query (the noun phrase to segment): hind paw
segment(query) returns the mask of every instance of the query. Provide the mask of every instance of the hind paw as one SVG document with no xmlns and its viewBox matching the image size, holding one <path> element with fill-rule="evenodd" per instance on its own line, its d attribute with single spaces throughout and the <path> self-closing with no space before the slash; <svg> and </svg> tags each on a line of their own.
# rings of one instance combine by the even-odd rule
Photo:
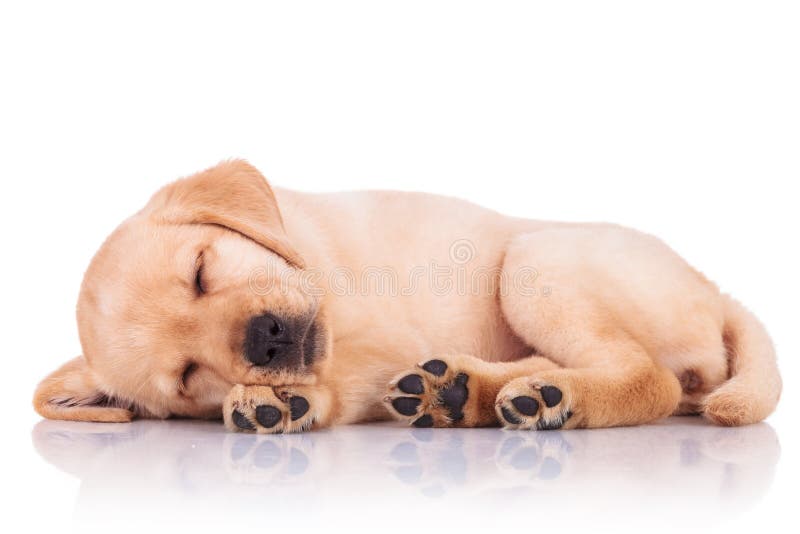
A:
<svg viewBox="0 0 800 534">
<path fill-rule="evenodd" d="M 569 390 L 564 384 L 556 385 L 545 380 L 526 377 L 513 379 L 501 389 L 497 396 L 495 406 L 498 418 L 506 428 L 518 429 L 552 430 L 561 428 L 568 423 L 573 415 L 571 397 Z"/>
</svg>

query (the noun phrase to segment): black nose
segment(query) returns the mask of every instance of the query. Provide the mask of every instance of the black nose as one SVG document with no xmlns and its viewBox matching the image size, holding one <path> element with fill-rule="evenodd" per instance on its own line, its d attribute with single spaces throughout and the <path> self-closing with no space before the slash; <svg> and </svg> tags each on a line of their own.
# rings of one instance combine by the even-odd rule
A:
<svg viewBox="0 0 800 534">
<path fill-rule="evenodd" d="M 302 341 L 308 326 L 307 321 L 301 321 L 294 319 L 280 318 L 271 314 L 264 314 L 252 318 L 248 326 L 245 342 L 245 356 L 252 363 L 259 366 L 282 367 L 290 367 L 299 366 L 302 362 Z"/>
</svg>

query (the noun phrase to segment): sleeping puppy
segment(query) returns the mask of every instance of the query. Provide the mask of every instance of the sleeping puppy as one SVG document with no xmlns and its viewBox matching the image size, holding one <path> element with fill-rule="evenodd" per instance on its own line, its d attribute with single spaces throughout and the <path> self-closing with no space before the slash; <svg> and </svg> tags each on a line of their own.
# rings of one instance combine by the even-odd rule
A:
<svg viewBox="0 0 800 534">
<path fill-rule="evenodd" d="M 121 224 L 104 243 L 86 271 L 76 310 L 83 353 L 47 377 L 35 391 L 34 406 L 43 417 L 85 421 L 128 421 L 135 417 L 223 418 L 229 430 L 266 433 L 287 432 L 394 417 L 419 427 L 503 426 L 514 429 L 592 428 L 642 424 L 673 414 L 700 414 L 721 425 L 743 425 L 761 420 L 774 410 L 782 388 L 772 343 L 760 322 L 654 237 L 609 224 L 567 224 L 512 218 L 454 199 L 416 193 L 364 192 L 313 195 L 272 188 L 257 169 L 236 159 L 166 186 L 139 212 Z"/>
</svg>

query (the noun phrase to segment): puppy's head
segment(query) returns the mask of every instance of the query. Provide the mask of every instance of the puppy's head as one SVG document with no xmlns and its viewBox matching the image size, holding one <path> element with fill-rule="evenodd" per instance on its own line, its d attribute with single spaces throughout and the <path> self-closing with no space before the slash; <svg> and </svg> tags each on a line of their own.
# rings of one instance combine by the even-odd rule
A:
<svg viewBox="0 0 800 534">
<path fill-rule="evenodd" d="M 262 174 L 244 161 L 230 161 L 176 182 L 156 193 L 145 208 L 119 226 L 100 248 L 86 272 L 76 310 L 83 353 L 44 380 L 35 394 L 34 405 L 41 415 L 53 418 L 108 421 L 128 420 L 136 413 L 161 417 L 173 415 L 196 417 L 218 417 L 221 403 L 232 384 L 289 384 L 312 383 L 316 369 L 329 353 L 329 337 L 319 302 L 302 282 L 303 260 L 288 241 L 274 195 Z"/>
</svg>

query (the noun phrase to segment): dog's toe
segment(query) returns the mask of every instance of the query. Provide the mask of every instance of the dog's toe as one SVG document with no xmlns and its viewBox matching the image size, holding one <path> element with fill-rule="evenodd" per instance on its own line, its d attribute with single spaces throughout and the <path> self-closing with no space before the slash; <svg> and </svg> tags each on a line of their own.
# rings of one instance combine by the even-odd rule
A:
<svg viewBox="0 0 800 534">
<path fill-rule="evenodd" d="M 424 393 L 424 385 L 422 377 L 417 374 L 412 374 L 404 377 L 398 381 L 398 388 L 405 393 L 418 395 Z"/>
<path fill-rule="evenodd" d="M 265 428 L 272 428 L 280 422 L 282 418 L 282 412 L 277 408 L 270 405 L 261 405 L 256 407 L 255 413 L 257 422 Z"/>
<path fill-rule="evenodd" d="M 250 421 L 244 414 L 237 410 L 233 410 L 231 416 L 233 423 L 239 428 L 245 430 L 255 430 L 255 426 Z"/>
<path fill-rule="evenodd" d="M 392 400 L 392 405 L 397 412 L 406 416 L 412 416 L 416 414 L 418 408 L 422 401 L 418 398 L 408 397 L 400 397 Z"/>
<path fill-rule="evenodd" d="M 560 389 L 554 386 L 546 385 L 541 388 L 540 393 L 543 400 L 545 404 L 548 408 L 552 408 L 561 402 L 563 395 Z"/>
<path fill-rule="evenodd" d="M 503 405 L 500 409 L 503 420 L 510 424 L 515 425 L 521 424 L 522 420 L 517 417 L 514 413 Z"/>
<path fill-rule="evenodd" d="M 296 421 L 303 416 L 308 412 L 310 406 L 308 401 L 305 397 L 299 396 L 294 396 L 289 399 L 290 413 L 292 421 Z"/>
<path fill-rule="evenodd" d="M 531 396 L 520 396 L 512 399 L 511 403 L 516 410 L 520 413 L 527 416 L 533 416 L 539 411 L 539 402 Z"/>
<path fill-rule="evenodd" d="M 438 377 L 440 377 L 444 375 L 448 368 L 447 364 L 443 360 L 437 359 L 433 359 L 426 362 L 422 365 L 422 369 Z"/>
</svg>

